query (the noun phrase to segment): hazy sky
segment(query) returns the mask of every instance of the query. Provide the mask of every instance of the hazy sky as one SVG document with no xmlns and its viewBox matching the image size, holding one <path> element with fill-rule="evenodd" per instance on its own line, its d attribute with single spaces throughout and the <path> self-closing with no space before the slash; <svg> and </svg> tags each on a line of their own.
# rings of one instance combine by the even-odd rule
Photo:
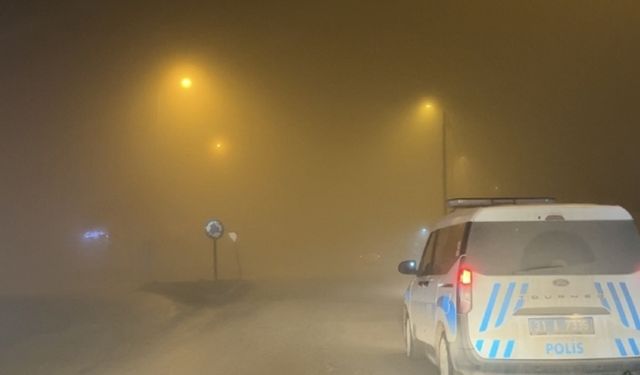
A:
<svg viewBox="0 0 640 375">
<path fill-rule="evenodd" d="M 637 105 L 640 94 L 640 4 L 632 1 L 443 2 L 427 1 L 377 3 L 365 2 L 236 1 L 91 3 L 80 1 L 61 4 L 46 2 L 0 6 L 0 148 L 3 259 L 18 275 L 26 268 L 69 271 L 68 264 L 82 263 L 77 236 L 88 227 L 108 226 L 114 237 L 108 263 L 133 270 L 143 263 L 158 277 L 206 276 L 209 244 L 200 227 L 208 217 L 219 217 L 239 233 L 249 268 L 254 274 L 317 273 L 330 268 L 357 268 L 361 254 L 380 253 L 394 260 L 413 243 L 416 231 L 441 214 L 440 133 L 437 124 L 421 122 L 415 115 L 423 97 L 436 98 L 446 113 L 449 129 L 450 195 L 552 195 L 569 202 L 617 203 L 640 214 Z M 198 77 L 188 98 L 179 92 L 178 80 L 183 70 Z M 211 148 L 223 143 L 224 153 Z"/>
</svg>

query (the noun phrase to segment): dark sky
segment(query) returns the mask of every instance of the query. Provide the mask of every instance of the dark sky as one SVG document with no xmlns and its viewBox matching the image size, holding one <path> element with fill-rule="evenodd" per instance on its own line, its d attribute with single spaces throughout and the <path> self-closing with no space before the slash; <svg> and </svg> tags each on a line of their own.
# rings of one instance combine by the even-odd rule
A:
<svg viewBox="0 0 640 375">
<path fill-rule="evenodd" d="M 481 195 L 553 195 L 566 202 L 616 203 L 640 214 L 637 105 L 640 94 L 640 4 L 632 1 L 445 2 L 429 1 L 399 2 L 241 2 L 235 1 L 94 3 L 80 1 L 61 4 L 48 2 L 0 5 L 0 115 L 1 123 L 0 154 L 3 254 L 3 264 L 13 264 L 14 275 L 30 269 L 61 274 L 85 267 L 77 237 L 86 227 L 107 226 L 115 239 L 101 262 L 133 272 L 150 256 L 154 276 L 180 278 L 207 273 L 208 243 L 200 228 L 207 217 L 218 216 L 239 233 L 250 271 L 256 275 L 309 274 L 361 266 L 360 255 L 378 253 L 394 261 L 413 243 L 415 231 L 441 214 L 440 134 L 437 126 L 417 122 L 414 111 L 425 97 L 436 98 L 447 115 L 449 130 L 450 196 Z M 190 100 L 168 88 L 182 68 L 198 76 Z M 211 155 L 209 144 L 217 139 L 225 143 L 225 154 Z"/>
</svg>

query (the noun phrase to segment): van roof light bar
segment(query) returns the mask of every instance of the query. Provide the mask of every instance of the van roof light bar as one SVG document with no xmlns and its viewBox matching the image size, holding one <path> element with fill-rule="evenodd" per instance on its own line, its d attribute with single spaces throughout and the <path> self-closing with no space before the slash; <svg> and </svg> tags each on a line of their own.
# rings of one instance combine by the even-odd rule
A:
<svg viewBox="0 0 640 375">
<path fill-rule="evenodd" d="M 494 206 L 501 205 L 517 205 L 540 204 L 549 204 L 556 203 L 556 199 L 552 197 L 493 197 L 489 198 L 463 198 L 447 199 L 447 206 L 452 209 Z"/>
</svg>

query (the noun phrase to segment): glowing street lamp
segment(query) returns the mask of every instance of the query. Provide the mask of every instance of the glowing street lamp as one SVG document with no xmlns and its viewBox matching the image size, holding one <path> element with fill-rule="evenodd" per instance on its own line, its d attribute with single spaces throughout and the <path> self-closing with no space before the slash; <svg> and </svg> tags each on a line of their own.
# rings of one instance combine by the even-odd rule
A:
<svg viewBox="0 0 640 375">
<path fill-rule="evenodd" d="M 181 80 L 180 85 L 185 89 L 189 89 L 192 85 L 192 81 L 189 77 L 185 77 Z"/>
<path fill-rule="evenodd" d="M 228 141 L 227 143 L 225 139 L 215 139 L 210 142 L 209 147 L 210 152 L 214 155 L 218 155 L 223 156 L 228 152 L 228 145 L 229 147 Z"/>
</svg>

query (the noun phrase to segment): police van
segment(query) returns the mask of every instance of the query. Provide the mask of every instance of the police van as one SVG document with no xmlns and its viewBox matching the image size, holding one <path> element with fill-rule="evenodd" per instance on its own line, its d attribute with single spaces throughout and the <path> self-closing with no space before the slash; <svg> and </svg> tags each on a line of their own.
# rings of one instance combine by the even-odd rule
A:
<svg viewBox="0 0 640 375">
<path fill-rule="evenodd" d="M 398 267 L 401 273 L 415 275 L 405 293 L 404 331 L 407 356 L 427 357 L 439 367 L 441 374 L 532 374 L 555 373 L 640 374 L 640 238 L 631 215 L 622 207 L 585 204 L 558 204 L 551 198 L 494 198 L 490 199 L 458 199 L 447 202 L 454 210 L 437 223 L 430 234 L 420 260 L 403 261 Z"/>
</svg>

